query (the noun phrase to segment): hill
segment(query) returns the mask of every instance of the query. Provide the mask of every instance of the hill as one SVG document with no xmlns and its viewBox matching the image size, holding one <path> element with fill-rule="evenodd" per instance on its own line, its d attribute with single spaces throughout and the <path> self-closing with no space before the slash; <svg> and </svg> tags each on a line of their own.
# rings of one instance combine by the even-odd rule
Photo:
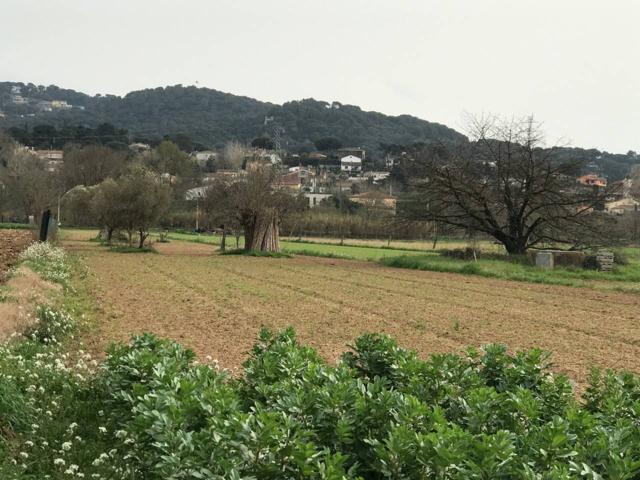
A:
<svg viewBox="0 0 640 480">
<path fill-rule="evenodd" d="M 189 135 L 194 141 L 210 147 L 218 147 L 231 140 L 248 141 L 261 135 L 280 136 L 282 146 L 290 150 L 314 150 L 313 141 L 330 135 L 337 138 L 346 146 L 359 146 L 378 154 L 380 144 L 406 144 L 422 141 L 455 141 L 464 139 L 463 135 L 443 125 L 427 121 L 408 115 L 390 116 L 375 112 L 364 111 L 356 106 L 307 99 L 278 105 L 222 92 L 212 89 L 178 85 L 131 92 L 124 96 L 104 95 L 89 96 L 83 93 L 54 86 L 47 87 L 13 82 L 1 82 L 0 87 L 0 110 L 4 112 L 4 118 L 0 118 L 0 127 L 48 124 L 58 127 L 65 125 L 79 125 L 94 127 L 106 122 L 128 130 L 130 134 L 140 139 L 151 139 L 182 133 Z"/>
</svg>

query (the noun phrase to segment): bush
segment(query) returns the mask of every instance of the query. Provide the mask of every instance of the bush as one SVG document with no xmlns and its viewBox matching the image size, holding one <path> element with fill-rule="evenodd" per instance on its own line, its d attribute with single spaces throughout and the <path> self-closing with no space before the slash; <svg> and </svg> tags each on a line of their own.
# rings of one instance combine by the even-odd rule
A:
<svg viewBox="0 0 640 480">
<path fill-rule="evenodd" d="M 39 242 L 31 245 L 24 251 L 20 255 L 19 260 L 47 280 L 60 283 L 64 283 L 69 279 L 70 273 L 70 269 L 65 252 L 62 248 L 56 247 L 47 242 Z"/>
<path fill-rule="evenodd" d="M 58 344 L 67 335 L 72 332 L 75 328 L 74 322 L 69 314 L 61 310 L 56 310 L 46 305 L 38 305 L 36 308 L 36 324 L 29 328 L 24 333 L 25 336 L 41 343 L 48 344 Z"/>
<path fill-rule="evenodd" d="M 174 342 L 146 334 L 136 338 L 128 345 L 113 345 L 95 378 L 90 381 L 49 347 L 27 345 L 20 351 L 0 351 L 0 379 L 13 378 L 10 402 L 0 403 L 14 420 L 5 421 L 21 435 L 6 462 L 0 461 L 1 478 L 24 478 L 70 478 L 70 474 L 87 478 L 206 479 L 339 479 L 426 478 L 449 479 L 487 478 L 555 479 L 566 478 L 636 478 L 640 471 L 640 408 L 640 380 L 634 374 L 594 371 L 583 405 L 576 401 L 567 378 L 550 374 L 548 353 L 535 349 L 510 355 L 504 346 L 494 345 L 462 355 L 435 355 L 424 361 L 385 335 L 362 335 L 336 366 L 327 365 L 312 348 L 298 344 L 292 329 L 276 333 L 264 329 L 244 366 L 244 374 L 236 380 L 214 366 L 197 364 L 193 353 Z M 54 372 L 42 382 L 43 391 L 29 385 L 48 370 Z M 53 398 L 59 407 L 45 414 Z M 19 411 L 22 405 L 34 406 L 34 411 Z"/>
</svg>

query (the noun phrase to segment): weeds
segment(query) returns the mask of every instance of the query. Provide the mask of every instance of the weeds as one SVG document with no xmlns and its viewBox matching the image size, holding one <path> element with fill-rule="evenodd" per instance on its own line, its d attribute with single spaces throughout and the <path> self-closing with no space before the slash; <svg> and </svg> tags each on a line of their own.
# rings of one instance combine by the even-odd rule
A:
<svg viewBox="0 0 640 480">
<path fill-rule="evenodd" d="M 66 255 L 62 248 L 54 246 L 47 242 L 39 242 L 31 245 L 20 255 L 19 261 L 33 270 L 46 280 L 64 284 L 69 279 L 70 273 L 70 268 L 67 262 Z"/>
</svg>

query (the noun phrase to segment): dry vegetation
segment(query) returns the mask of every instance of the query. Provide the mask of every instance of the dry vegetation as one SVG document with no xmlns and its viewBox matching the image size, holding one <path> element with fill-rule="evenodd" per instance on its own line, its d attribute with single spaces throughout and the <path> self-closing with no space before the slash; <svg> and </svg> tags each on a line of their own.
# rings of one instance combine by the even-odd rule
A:
<svg viewBox="0 0 640 480">
<path fill-rule="evenodd" d="M 88 340 L 97 354 L 112 340 L 127 340 L 132 334 L 147 331 L 172 338 L 195 350 L 200 356 L 211 355 L 227 368 L 238 370 L 262 325 L 279 328 L 291 325 L 295 327 L 302 342 L 311 344 L 327 359 L 335 361 L 348 343 L 364 332 L 386 332 L 397 338 L 400 344 L 426 355 L 432 352 L 450 352 L 494 342 L 504 343 L 513 349 L 540 347 L 552 352 L 557 371 L 564 372 L 580 384 L 584 383 L 590 367 L 596 365 L 638 371 L 640 356 L 640 330 L 636 327 L 640 309 L 640 296 L 627 294 L 603 292 L 590 289 L 539 285 L 452 274 L 404 270 L 384 267 L 373 263 L 299 256 L 292 259 L 279 259 L 213 255 L 215 249 L 208 245 L 173 241 L 169 244 L 154 244 L 160 254 L 116 254 L 86 240 L 81 232 L 66 237 L 69 250 L 83 253 L 91 273 L 90 290 L 99 301 L 98 334 Z"/>
</svg>

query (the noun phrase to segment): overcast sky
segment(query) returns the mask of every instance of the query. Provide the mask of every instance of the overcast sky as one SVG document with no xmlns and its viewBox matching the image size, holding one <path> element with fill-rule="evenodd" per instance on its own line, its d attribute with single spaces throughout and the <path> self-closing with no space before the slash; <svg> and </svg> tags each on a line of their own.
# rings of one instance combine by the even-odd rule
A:
<svg viewBox="0 0 640 480">
<path fill-rule="evenodd" d="M 131 90 L 177 84 L 203 86 L 277 103 L 310 97 L 328 101 L 335 100 L 394 115 L 406 113 L 464 130 L 464 114 L 492 113 L 508 116 L 533 115 L 544 124 L 549 142 L 604 149 L 613 152 L 640 151 L 640 0 L 319 0 L 107 0 L 1 0 L 2 23 L 0 30 L 0 81 L 21 81 L 76 89 L 90 94 L 107 93 L 122 95 Z"/>
</svg>

